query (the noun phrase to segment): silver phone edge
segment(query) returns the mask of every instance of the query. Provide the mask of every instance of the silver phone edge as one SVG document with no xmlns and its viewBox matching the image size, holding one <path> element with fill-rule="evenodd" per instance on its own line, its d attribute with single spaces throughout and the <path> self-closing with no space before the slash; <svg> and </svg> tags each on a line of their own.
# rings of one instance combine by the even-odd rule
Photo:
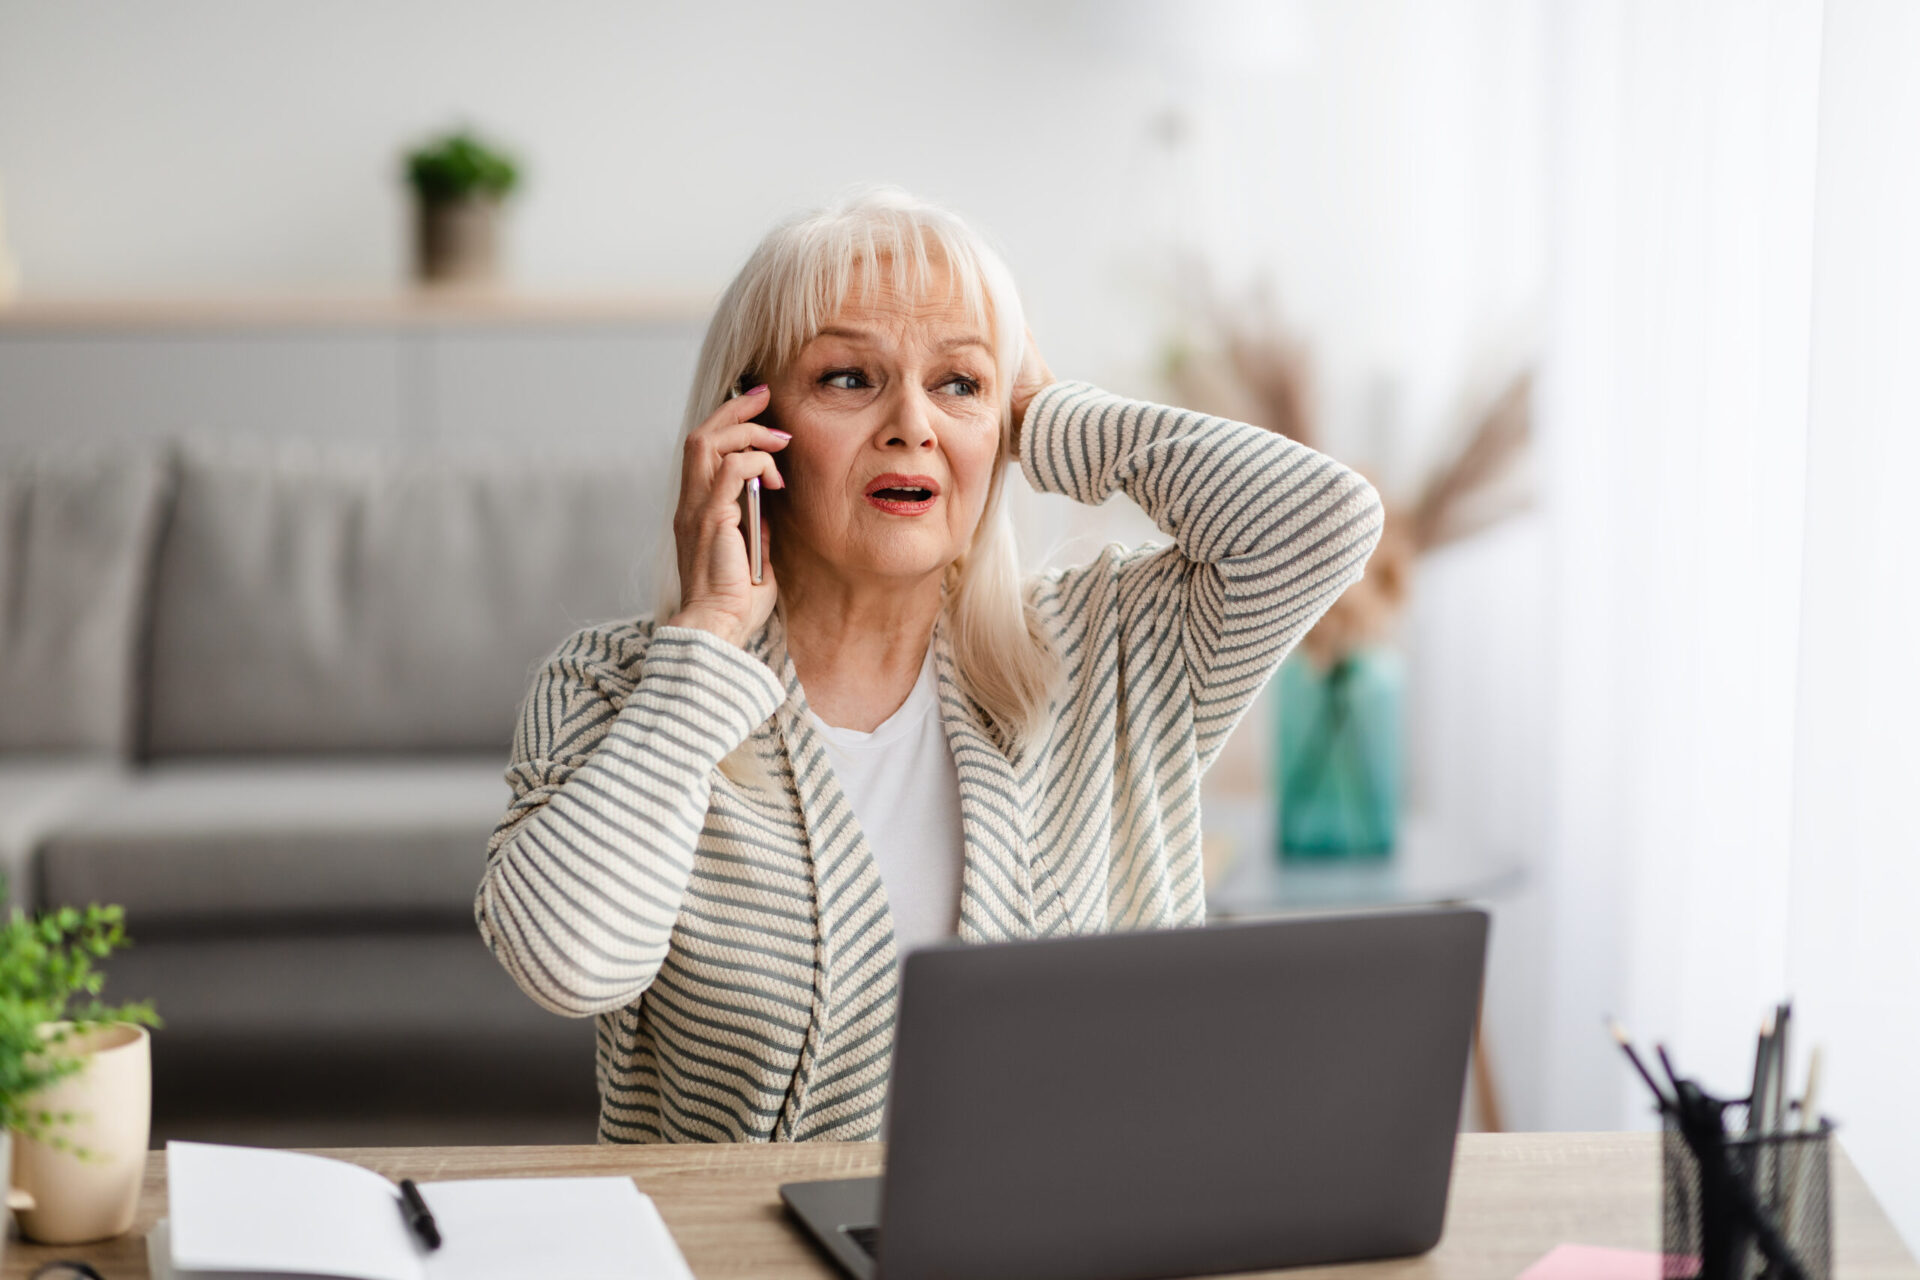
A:
<svg viewBox="0 0 1920 1280">
<path fill-rule="evenodd" d="M 748 504 L 748 540 L 751 570 L 751 580 L 754 585 L 761 585 L 763 581 L 763 562 L 761 532 L 761 480 L 758 476 L 749 478 L 747 490 Z"/>
</svg>

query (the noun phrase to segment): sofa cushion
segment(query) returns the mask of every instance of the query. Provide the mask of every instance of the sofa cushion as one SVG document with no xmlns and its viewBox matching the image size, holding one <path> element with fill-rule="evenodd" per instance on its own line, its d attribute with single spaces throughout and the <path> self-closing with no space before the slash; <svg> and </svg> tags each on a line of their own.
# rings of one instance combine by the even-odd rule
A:
<svg viewBox="0 0 1920 1280">
<path fill-rule="evenodd" d="M 154 543 L 169 474 L 167 455 L 155 446 L 91 447 L 0 451 L 0 752 L 92 750 L 123 754 L 130 744 L 135 712 L 133 692 Z"/>
<path fill-rule="evenodd" d="M 332 934 L 290 933 L 143 941 L 105 962 L 107 1000 L 151 999 L 166 1022 L 154 1043 L 153 1068 L 154 1136 L 282 1145 L 437 1143 L 592 1142 L 598 1110 L 593 1067 L 596 1029 L 592 1020 L 555 1017 L 519 990 L 470 925 L 461 931 Z"/>
<path fill-rule="evenodd" d="M 109 999 L 153 999 L 166 1024 L 169 1051 L 190 1038 L 241 1046 L 252 1040 L 256 1054 L 293 1040 L 306 1052 L 324 1052 L 327 1046 L 371 1052 L 383 1045 L 396 1058 L 424 1048 L 423 1042 L 453 1043 L 465 1038 L 476 1051 L 488 1045 L 496 1051 L 515 1039 L 571 1044 L 568 1074 L 591 1079 L 592 1033 L 576 1021 L 555 1016 L 524 995 L 471 927 L 461 930 L 320 935 L 294 932 L 226 938 L 180 938 L 148 946 L 137 944 L 107 961 Z M 454 1063 L 443 1086 L 461 1069 Z"/>
<path fill-rule="evenodd" d="M 665 478 L 659 457 L 564 454 L 546 450 L 325 448 L 308 442 L 199 442 L 182 447 L 178 498 L 160 552 L 156 585 L 148 753 L 155 757 L 252 752 L 505 750 L 534 665 L 582 624 L 640 612 L 648 585 Z"/>
<path fill-rule="evenodd" d="M 292 926 L 356 928 L 427 924 L 471 927 L 472 901 L 483 870 L 487 838 L 510 799 L 498 755 L 474 759 L 397 759 L 387 762 L 198 761 L 161 765 L 119 776 L 96 789 L 83 809 L 43 836 L 38 850 L 37 901 L 43 905 L 118 902 L 126 908 L 129 932 L 139 941 L 173 933 L 270 929 Z"/>
<path fill-rule="evenodd" d="M 36 904 L 32 856 L 53 831 L 59 830 L 101 796 L 113 792 L 127 771 L 124 765 L 97 755 L 0 758 L 0 871 L 7 879 L 7 893 L 0 909 Z"/>
</svg>

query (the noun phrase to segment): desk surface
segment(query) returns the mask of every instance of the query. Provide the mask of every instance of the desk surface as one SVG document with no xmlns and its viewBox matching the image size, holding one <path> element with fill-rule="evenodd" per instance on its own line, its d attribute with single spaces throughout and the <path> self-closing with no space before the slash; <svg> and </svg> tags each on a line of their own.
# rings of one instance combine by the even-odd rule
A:
<svg viewBox="0 0 1920 1280">
<path fill-rule="evenodd" d="M 783 1181 L 877 1173 L 884 1151 L 877 1143 L 799 1145 L 350 1149 L 324 1152 L 392 1176 L 423 1180 L 481 1177 L 625 1173 L 654 1198 L 697 1277 L 753 1276 L 761 1280 L 838 1275 L 783 1216 L 776 1189 Z M 1419 1259 L 1275 1273 L 1294 1279 L 1509 1279 L 1561 1241 L 1647 1249 L 1657 1248 L 1659 1228 L 1657 1135 L 1468 1134 L 1461 1137 L 1445 1235 L 1439 1248 Z M 1836 1276 L 1843 1280 L 1920 1280 L 1920 1271 L 1843 1152 L 1835 1147 Z M 110 1280 L 145 1277 L 144 1233 L 164 1213 L 164 1157 L 151 1155 L 134 1232 L 105 1244 L 56 1248 L 10 1242 L 3 1277 L 25 1277 L 42 1261 L 56 1256 L 86 1257 Z"/>
</svg>

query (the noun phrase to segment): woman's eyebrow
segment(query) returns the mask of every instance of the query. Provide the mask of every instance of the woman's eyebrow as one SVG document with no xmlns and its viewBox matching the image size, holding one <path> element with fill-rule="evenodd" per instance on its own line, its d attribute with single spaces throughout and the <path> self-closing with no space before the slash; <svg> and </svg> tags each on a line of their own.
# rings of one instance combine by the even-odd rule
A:
<svg viewBox="0 0 1920 1280">
<path fill-rule="evenodd" d="M 833 337 L 878 346 L 884 346 L 877 335 L 871 332 L 836 325 L 824 327 L 816 332 L 815 338 Z M 982 336 L 971 334 L 953 336 L 937 344 L 934 349 L 942 354 L 962 347 L 976 346 L 991 354 L 993 346 Z"/>
</svg>

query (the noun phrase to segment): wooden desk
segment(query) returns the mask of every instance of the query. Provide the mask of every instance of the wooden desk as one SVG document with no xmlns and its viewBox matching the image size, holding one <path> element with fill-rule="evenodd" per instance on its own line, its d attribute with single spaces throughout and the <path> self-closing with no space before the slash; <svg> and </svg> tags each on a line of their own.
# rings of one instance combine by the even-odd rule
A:
<svg viewBox="0 0 1920 1280">
<path fill-rule="evenodd" d="M 626 1173 L 656 1201 L 696 1275 L 754 1277 L 759 1280 L 838 1275 L 785 1218 L 775 1190 L 783 1181 L 877 1173 L 883 1152 L 878 1144 L 813 1144 L 809 1145 L 355 1149 L 326 1152 L 393 1177 L 410 1176 L 422 1181 L 471 1177 Z M 1468 1134 L 1461 1137 L 1445 1238 L 1436 1251 L 1417 1259 L 1276 1273 L 1291 1278 L 1508 1280 L 1561 1241 L 1650 1249 L 1658 1244 L 1658 1160 L 1655 1134 Z M 1835 1148 L 1836 1275 L 1844 1280 L 1920 1280 L 1920 1272 L 1849 1161 Z M 143 1233 L 164 1213 L 164 1156 L 152 1154 L 135 1231 L 117 1242 L 60 1249 L 11 1243 L 3 1276 L 25 1278 L 38 1262 L 57 1256 L 86 1257 L 110 1280 L 147 1276 Z"/>
</svg>

